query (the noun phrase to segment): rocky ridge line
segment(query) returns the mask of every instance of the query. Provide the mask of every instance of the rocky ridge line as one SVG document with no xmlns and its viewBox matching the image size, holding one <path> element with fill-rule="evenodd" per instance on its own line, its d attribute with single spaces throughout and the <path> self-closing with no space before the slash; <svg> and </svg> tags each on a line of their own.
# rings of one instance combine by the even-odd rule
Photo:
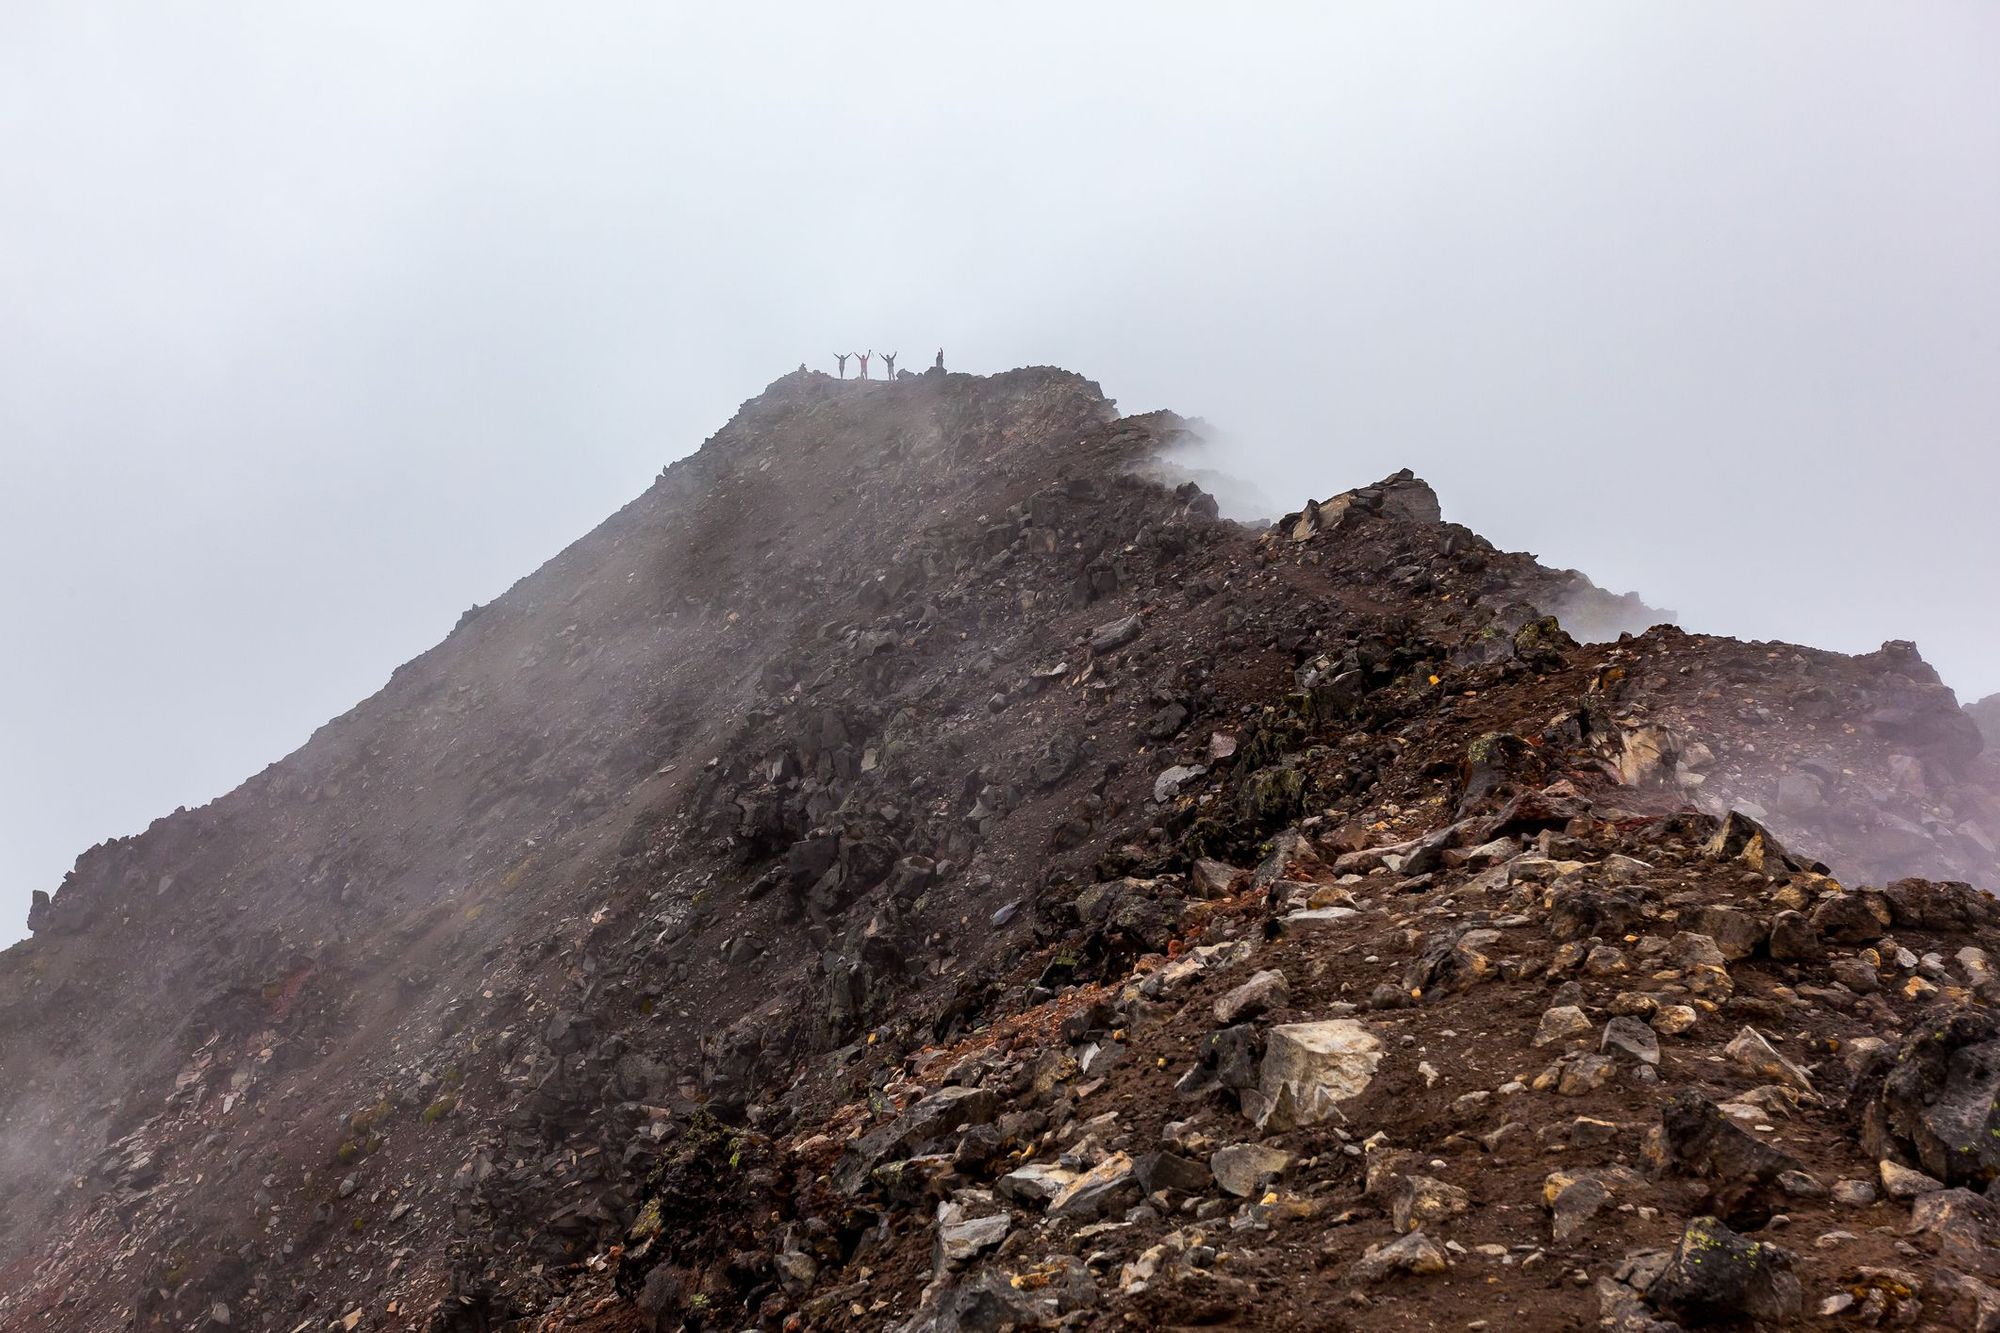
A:
<svg viewBox="0 0 2000 1333">
<path fill-rule="evenodd" d="M 1032 371 L 859 387 L 788 375 L 626 512 L 462 626 L 380 695 L 228 799 L 91 854 L 0 964 L 0 1111 L 9 1197 L 51 1197 L 0 1225 L 0 1327 L 1091 1327 L 1204 1322 L 1277 1327 L 1434 1327 L 1515 1313 L 1508 1328 L 1749 1318 L 1984 1319 L 1982 1158 L 1969 1157 L 1988 1047 L 1988 899 L 1945 880 L 1993 881 L 1994 776 L 1964 711 L 1906 644 L 1861 659 L 1656 630 L 1610 644 L 1576 644 L 1544 612 L 1579 586 L 1442 519 L 1435 494 L 1407 473 L 1309 507 L 1266 532 L 1219 521 L 1209 497 L 1134 474 L 1188 428 L 1167 414 L 1124 419 L 1074 375 Z M 1706 1254 L 1736 1255 L 1735 1286 L 1696 1283 Z"/>
</svg>

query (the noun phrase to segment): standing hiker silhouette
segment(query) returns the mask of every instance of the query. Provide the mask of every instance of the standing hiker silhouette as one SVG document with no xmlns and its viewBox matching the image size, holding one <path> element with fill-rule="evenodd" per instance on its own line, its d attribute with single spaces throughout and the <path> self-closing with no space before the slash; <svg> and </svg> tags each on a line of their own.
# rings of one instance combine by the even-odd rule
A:
<svg viewBox="0 0 2000 1333">
<path fill-rule="evenodd" d="M 944 371 L 944 366 L 943 353 L 941 348 L 937 350 L 934 368 L 939 371 Z"/>
<path fill-rule="evenodd" d="M 839 365 L 839 378 L 845 379 L 847 362 L 851 354 L 836 354 L 836 358 Z"/>
<path fill-rule="evenodd" d="M 885 365 L 885 379 L 893 381 L 895 377 L 895 360 L 898 353 L 886 353 L 882 355 Z"/>
<path fill-rule="evenodd" d="M 873 354 L 871 349 L 868 353 L 854 353 L 859 365 L 859 379 L 865 381 L 868 377 L 869 360 Z"/>
</svg>

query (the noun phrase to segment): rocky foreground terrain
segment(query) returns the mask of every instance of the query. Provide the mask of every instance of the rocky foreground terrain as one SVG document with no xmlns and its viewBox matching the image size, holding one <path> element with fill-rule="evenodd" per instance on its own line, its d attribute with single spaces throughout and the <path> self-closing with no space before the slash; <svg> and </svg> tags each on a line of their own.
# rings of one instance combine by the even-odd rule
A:
<svg viewBox="0 0 2000 1333">
<path fill-rule="evenodd" d="M 2000 781 L 1975 720 L 1907 643 L 1858 657 L 1646 627 L 1651 612 L 1442 520 L 1438 496 L 1408 473 L 1310 504 L 1269 528 L 1221 521 L 1210 496 L 1152 479 L 1190 427 L 1167 413 L 1125 418 L 1077 375 L 1038 369 L 865 384 L 786 375 L 627 508 L 396 673 L 385 689 L 230 795 L 88 852 L 0 964 L 0 1330 L 1351 1329 L 2000 1328 L 2000 906 Z"/>
</svg>

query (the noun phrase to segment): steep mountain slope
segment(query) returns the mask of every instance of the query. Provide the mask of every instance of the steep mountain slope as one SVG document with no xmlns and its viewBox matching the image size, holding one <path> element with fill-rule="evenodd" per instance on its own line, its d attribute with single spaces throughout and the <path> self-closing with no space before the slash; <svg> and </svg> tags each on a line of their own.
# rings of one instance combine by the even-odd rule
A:
<svg viewBox="0 0 2000 1333">
<path fill-rule="evenodd" d="M 1981 1050 L 1992 974 L 1958 954 L 1994 933 L 1984 897 L 1908 881 L 1870 897 L 1830 880 L 1999 880 L 2000 798 L 1975 725 L 1907 644 L 1859 658 L 1656 630 L 1580 646 L 1543 613 L 1610 620 L 1631 606 L 1442 521 L 1436 496 L 1408 474 L 1307 506 L 1268 531 L 1220 521 L 1208 496 L 1145 475 L 1186 428 L 1167 413 L 1126 419 L 1076 375 L 1036 370 L 867 384 L 786 375 L 629 507 L 396 673 L 387 688 L 228 797 L 87 853 L 0 970 L 0 1328 L 830 1327 L 1174 1324 L 1421 1328 L 1515 1301 L 1518 1327 L 1576 1327 L 1645 1287 L 1626 1252 L 1671 1243 L 1699 1207 L 1738 1229 L 1771 1228 L 1779 1169 L 1715 1167 L 1738 1110 L 1786 1121 L 1787 1171 L 1864 1172 L 1886 1154 L 1955 1184 L 1986 1181 L 2000 1163 L 1941 1164 L 1867 1055 L 1903 1039 L 1927 1005 L 1956 1005 L 1951 1049 Z M 1432 1232 L 1454 1276 L 1375 1289 L 1355 1267 L 1368 1244 L 1411 1229 Z M 1280 1068 L 1312 1022 L 1368 1049 L 1336 1099 Z M 1590 1178 L 1613 1212 L 1551 1241 L 1538 1215 L 1548 1166 Z M 1910 1262 L 1874 1234 L 1799 1257 L 1821 1288 Z M 1750 1069 L 1797 1094 L 1746 1102 L 1718 1071 Z M 1853 1300 L 1909 1308 L 1916 1287 L 1867 1278 Z M 1781 1066 L 1733 1037 L 1748 1024 L 1792 1052 Z M 1785 1195 L 1791 1217 L 1840 1208 L 1822 1195 Z M 1583 1026 L 1535 1047 L 1547 1009 Z M 1700 1304 L 1662 1294 L 1638 1320 Z"/>
</svg>

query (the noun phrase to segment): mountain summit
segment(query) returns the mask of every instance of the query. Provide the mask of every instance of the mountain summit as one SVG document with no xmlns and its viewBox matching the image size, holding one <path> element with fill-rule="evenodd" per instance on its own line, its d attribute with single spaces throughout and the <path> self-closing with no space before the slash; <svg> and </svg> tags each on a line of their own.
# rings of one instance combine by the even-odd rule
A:
<svg viewBox="0 0 2000 1333">
<path fill-rule="evenodd" d="M 1092 382 L 1056 368 L 859 383 L 801 371 L 778 380 L 631 504 L 397 671 L 385 688 L 229 795 L 87 851 L 0 963 L 0 1330 L 992 1329 L 1133 1327 L 1667 1329 L 1729 1319 L 2000 1327 L 1999 1214 L 1979 1192 L 1999 1174 L 2000 949 L 2000 779 L 1975 723 L 1908 643 L 1858 657 L 1646 627 L 1647 607 L 1480 539 L 1407 471 L 1248 526 L 1158 465 L 1196 432 L 1169 412 L 1122 417 Z"/>
</svg>

